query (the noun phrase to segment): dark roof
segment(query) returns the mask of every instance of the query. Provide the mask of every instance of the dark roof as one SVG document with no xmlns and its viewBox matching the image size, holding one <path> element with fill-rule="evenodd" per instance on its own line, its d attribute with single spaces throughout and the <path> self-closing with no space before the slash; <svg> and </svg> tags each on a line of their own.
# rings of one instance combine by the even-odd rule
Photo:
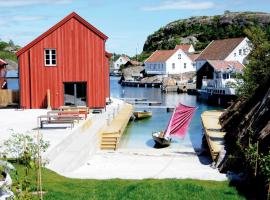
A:
<svg viewBox="0 0 270 200">
<path fill-rule="evenodd" d="M 0 66 L 5 65 L 9 64 L 8 63 L 2 59 L 0 59 Z"/>
<path fill-rule="evenodd" d="M 108 38 L 108 37 L 81 17 L 77 14 L 77 13 L 73 12 L 67 16 L 63 19 L 37 38 L 24 47 L 17 52 L 16 55 L 19 56 L 26 51 L 32 47 L 40 41 L 46 37 L 60 27 L 71 19 L 74 18 L 78 20 L 78 21 L 84 25 L 89 29 L 94 32 L 104 40 L 107 40 Z"/>
<path fill-rule="evenodd" d="M 164 62 L 168 60 L 176 51 L 177 53 L 177 49 L 173 50 L 158 50 L 153 53 L 145 62 Z"/>
<path fill-rule="evenodd" d="M 232 69 L 236 71 L 242 71 L 244 67 L 244 65 L 237 61 L 232 61 L 216 60 L 207 60 L 208 63 L 217 71 L 224 71 L 230 69 Z"/>
<path fill-rule="evenodd" d="M 243 38 L 234 38 L 219 40 L 215 40 L 210 43 L 201 53 L 200 56 L 195 60 L 223 60 L 228 56 L 229 56 L 232 51 L 246 38 L 241 37 Z"/>
</svg>

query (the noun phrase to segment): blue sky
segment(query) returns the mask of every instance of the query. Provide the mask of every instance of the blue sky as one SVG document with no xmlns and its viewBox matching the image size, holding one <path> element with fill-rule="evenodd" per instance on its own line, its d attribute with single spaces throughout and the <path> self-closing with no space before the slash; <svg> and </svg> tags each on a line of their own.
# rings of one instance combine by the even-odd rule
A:
<svg viewBox="0 0 270 200">
<path fill-rule="evenodd" d="M 7 41 L 11 39 L 17 44 L 23 46 L 28 43 L 47 30 L 67 15 L 73 11 L 77 12 L 81 16 L 108 36 L 109 38 L 106 44 L 108 52 L 124 53 L 131 56 L 136 54 L 136 48 L 138 53 L 142 52 L 143 45 L 148 35 L 152 33 L 168 23 L 178 19 L 182 19 L 193 16 L 222 14 L 224 10 L 237 11 L 255 11 L 270 12 L 270 1 L 268 0 L 212 0 L 0 0 L 0 6 L 1 10 L 0 17 L 0 39 Z"/>
</svg>

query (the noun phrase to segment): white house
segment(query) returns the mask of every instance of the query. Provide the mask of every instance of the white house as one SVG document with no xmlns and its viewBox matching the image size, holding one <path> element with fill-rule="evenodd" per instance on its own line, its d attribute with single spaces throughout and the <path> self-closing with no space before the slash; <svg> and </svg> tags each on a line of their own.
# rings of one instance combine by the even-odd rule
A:
<svg viewBox="0 0 270 200">
<path fill-rule="evenodd" d="M 207 60 L 203 65 L 197 72 L 197 88 L 201 89 L 204 93 L 223 95 L 235 95 L 235 89 L 232 85 L 237 82 L 237 79 L 236 74 L 239 73 L 243 73 L 244 65 L 237 61 L 212 60 Z"/>
<path fill-rule="evenodd" d="M 125 65 L 130 59 L 128 57 L 124 56 L 120 56 L 114 63 L 114 69 L 119 70 L 121 65 Z"/>
<path fill-rule="evenodd" d="M 196 55 L 186 52 L 184 52 L 181 48 L 177 48 L 173 50 L 158 50 L 153 53 L 146 61 L 145 59 L 145 70 L 147 74 L 158 75 L 179 74 L 187 72 L 192 72 L 196 71 L 195 61 Z"/>
<path fill-rule="evenodd" d="M 215 40 L 213 41 L 204 49 L 196 60 L 196 69 L 198 70 L 205 64 L 207 60 L 233 61 L 237 61 L 241 63 L 241 64 L 245 64 L 246 60 L 246 58 L 250 52 L 251 51 L 249 43 L 250 43 L 249 39 L 247 37 L 244 37 L 240 38 L 234 38 L 219 40 Z"/>
</svg>

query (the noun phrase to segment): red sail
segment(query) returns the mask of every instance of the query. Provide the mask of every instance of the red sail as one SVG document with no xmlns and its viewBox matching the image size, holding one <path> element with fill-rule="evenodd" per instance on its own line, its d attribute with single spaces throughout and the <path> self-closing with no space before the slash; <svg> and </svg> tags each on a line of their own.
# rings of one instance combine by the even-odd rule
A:
<svg viewBox="0 0 270 200">
<path fill-rule="evenodd" d="M 186 131 L 188 127 L 194 113 L 196 109 L 196 107 L 187 106 L 182 104 L 178 104 L 180 105 L 176 107 L 170 120 L 169 124 L 165 133 L 165 136 L 168 137 L 173 136 L 184 137 L 186 133 Z"/>
</svg>

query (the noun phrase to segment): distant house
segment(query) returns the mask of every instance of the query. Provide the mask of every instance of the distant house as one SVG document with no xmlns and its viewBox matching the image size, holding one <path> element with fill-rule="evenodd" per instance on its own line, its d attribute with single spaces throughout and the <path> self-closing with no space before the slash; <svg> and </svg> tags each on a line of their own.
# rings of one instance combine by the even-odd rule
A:
<svg viewBox="0 0 270 200">
<path fill-rule="evenodd" d="M 121 65 L 125 65 L 130 59 L 128 57 L 124 56 L 120 56 L 114 63 L 114 69 L 119 70 Z"/>
<path fill-rule="evenodd" d="M 204 90 L 209 93 L 213 94 L 228 95 L 235 95 L 235 88 L 234 88 L 230 86 L 232 83 L 236 83 L 236 74 L 239 73 L 243 73 L 244 65 L 237 61 L 212 60 L 208 60 L 203 65 L 197 72 L 197 78 L 196 87 L 201 89 Z"/>
<path fill-rule="evenodd" d="M 109 38 L 77 14 L 73 12 L 20 50 L 16 53 L 19 63 L 20 87 L 20 102 L 22 107 L 29 108 L 42 108 L 47 107 L 47 90 L 49 90 L 51 98 L 50 102 L 52 108 L 58 108 L 64 105 L 83 105 L 92 108 L 104 108 L 106 105 L 106 98 L 110 96 L 109 87 L 109 59 L 111 55 L 105 51 L 105 42 Z"/>
<path fill-rule="evenodd" d="M 146 61 L 145 59 L 145 71 L 147 74 L 158 75 L 179 74 L 187 72 L 196 72 L 195 61 L 198 55 L 190 53 L 193 52 L 194 48 L 190 46 L 187 48 L 182 49 L 183 45 L 181 48 L 176 46 L 174 50 L 158 50 L 153 53 Z"/>
<path fill-rule="evenodd" d="M 7 72 L 6 67 L 8 64 L 7 62 L 2 59 L 0 59 L 0 89 L 7 89 L 7 83 L 5 77 L 6 79 L 6 74 Z"/>
<path fill-rule="evenodd" d="M 240 38 L 234 38 L 219 40 L 215 40 L 213 41 L 204 49 L 196 60 L 196 69 L 199 70 L 207 60 L 214 60 L 233 61 L 237 61 L 241 63 L 241 64 L 245 64 L 246 58 L 250 52 L 250 48 L 249 44 L 250 42 L 248 38 L 244 37 Z"/>
</svg>

